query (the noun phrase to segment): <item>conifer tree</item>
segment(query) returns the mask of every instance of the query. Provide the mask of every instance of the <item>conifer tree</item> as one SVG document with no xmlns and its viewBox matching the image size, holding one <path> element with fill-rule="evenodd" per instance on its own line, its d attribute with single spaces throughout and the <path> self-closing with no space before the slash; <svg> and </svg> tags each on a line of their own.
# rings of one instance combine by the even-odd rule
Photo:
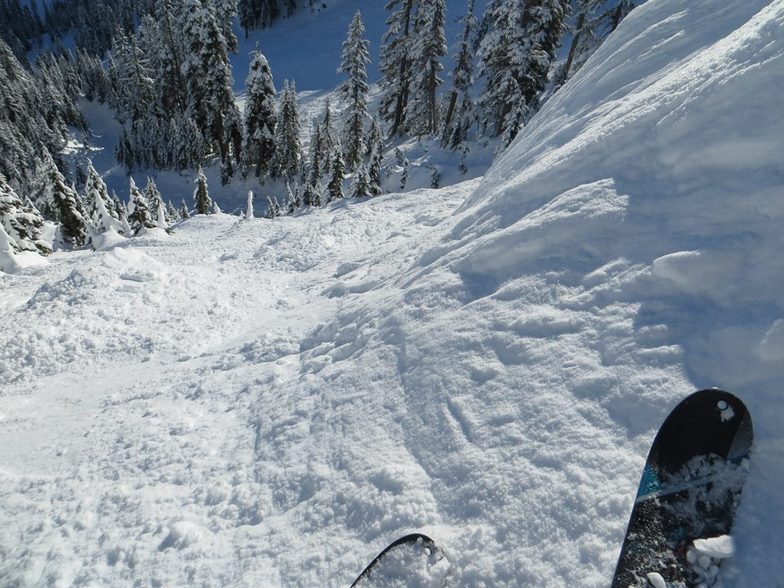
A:
<svg viewBox="0 0 784 588">
<path fill-rule="evenodd" d="M 193 195 L 195 206 L 195 214 L 210 214 L 213 206 L 213 202 L 209 194 L 206 176 L 205 176 L 201 167 L 199 167 L 198 173 L 195 182 L 197 184 Z"/>
<path fill-rule="evenodd" d="M 342 155 L 342 151 L 338 145 L 333 154 L 331 159 L 332 165 L 331 164 L 332 173 L 330 181 L 327 187 L 328 199 L 329 202 L 344 198 L 343 186 L 343 182 L 345 178 L 345 166 Z"/>
<path fill-rule="evenodd" d="M 216 18 L 226 42 L 227 48 L 230 53 L 237 53 L 238 49 L 238 40 L 232 29 L 232 23 L 233 19 L 238 13 L 238 5 L 237 0 L 212 0 L 214 10 Z"/>
<path fill-rule="evenodd" d="M 409 132 L 418 136 L 435 134 L 438 129 L 439 110 L 437 90 L 444 81 L 438 76 L 443 69 L 440 59 L 447 54 L 447 48 L 444 30 L 446 9 L 445 0 L 420 0 L 420 6 L 417 15 L 416 31 L 412 51 L 413 73 L 411 81 L 411 89 L 414 99 L 409 102 L 406 117 L 409 122 Z"/>
<path fill-rule="evenodd" d="M 539 105 L 539 97 L 544 90 L 550 65 L 564 29 L 565 0 L 490 0 L 485 16 L 489 23 L 488 31 L 480 43 L 481 74 L 485 79 L 485 89 L 480 99 L 485 119 L 484 123 L 494 137 L 503 135 L 505 144 L 509 144 Z"/>
<path fill-rule="evenodd" d="M 136 235 L 143 229 L 151 228 L 155 226 L 150 210 L 149 203 L 142 193 L 136 185 L 132 177 L 129 177 L 129 199 L 132 211 L 129 215 L 128 220 L 132 234 Z"/>
<path fill-rule="evenodd" d="M 309 183 L 304 187 L 303 198 L 303 205 L 306 207 L 311 207 L 320 206 L 320 199 L 318 190 Z"/>
<path fill-rule="evenodd" d="M 127 114 L 131 121 L 139 120 L 149 111 L 153 102 L 155 84 L 149 61 L 137 43 L 135 35 L 127 36 L 119 30 L 113 41 L 113 49 L 110 56 L 109 77 L 113 90 L 113 105 L 121 111 Z"/>
<path fill-rule="evenodd" d="M 329 96 L 325 102 L 324 112 L 320 124 L 320 147 L 318 156 L 320 164 L 320 177 L 330 173 L 331 168 L 330 157 L 334 150 L 334 146 L 338 140 L 333 123 L 333 117 Z"/>
<path fill-rule="evenodd" d="M 39 212 L 33 207 L 24 203 L 7 181 L 4 176 L 0 175 L 0 224 L 10 243 L 12 251 L 33 251 L 45 256 L 51 253 L 51 248 L 43 239 L 42 235 L 44 222 Z"/>
<path fill-rule="evenodd" d="M 223 163 L 229 159 L 231 148 L 227 123 L 232 120 L 239 120 L 232 90 L 233 82 L 229 60 L 227 42 L 218 23 L 213 6 L 208 2 L 203 3 L 199 0 L 184 0 L 185 19 L 183 32 L 186 48 L 184 61 L 182 66 L 188 93 L 188 113 L 196 122 L 205 138 L 211 145 L 216 146 Z"/>
<path fill-rule="evenodd" d="M 351 193 L 352 197 L 363 197 L 371 195 L 371 187 L 367 169 L 364 164 L 357 169 L 352 180 Z"/>
<path fill-rule="evenodd" d="M 386 21 L 387 28 L 380 51 L 379 68 L 382 72 L 379 116 L 390 125 L 390 135 L 401 135 L 405 129 L 406 113 L 410 95 L 413 61 L 413 43 L 416 19 L 416 9 L 420 0 L 388 0 L 385 8 L 391 12 Z"/>
<path fill-rule="evenodd" d="M 158 27 L 158 46 L 152 57 L 152 66 L 156 73 L 156 78 L 158 85 L 158 101 L 164 113 L 170 117 L 182 114 L 186 107 L 186 85 L 182 70 L 182 66 L 184 59 L 184 49 L 178 27 L 173 0 L 159 0 L 156 4 L 156 20 Z"/>
<path fill-rule="evenodd" d="M 47 168 L 45 177 L 47 186 L 54 209 L 54 216 L 58 223 L 57 237 L 58 245 L 63 245 L 74 248 L 82 247 L 85 243 L 87 235 L 87 222 L 85 218 L 85 212 L 75 190 L 67 185 L 64 177 L 57 168 L 51 156 L 47 153 L 47 159 L 45 164 Z"/>
<path fill-rule="evenodd" d="M 268 196 L 268 206 L 266 216 L 269 219 L 274 219 L 280 216 L 280 208 L 279 204 L 277 200 L 274 196 Z"/>
<path fill-rule="evenodd" d="M 111 230 L 122 233 L 123 229 L 122 222 L 117 213 L 114 202 L 109 195 L 107 187 L 90 160 L 88 163 L 87 176 L 85 186 L 85 207 L 91 224 L 88 239 L 91 243 L 94 237 Z"/>
<path fill-rule="evenodd" d="M 382 193 L 381 183 L 384 141 L 379 121 L 374 117 L 368 137 L 366 156 L 369 160 L 368 169 L 367 167 L 370 195 L 378 195 Z"/>
<path fill-rule="evenodd" d="M 190 218 L 190 212 L 186 203 L 184 199 L 182 201 L 178 212 L 181 219 L 184 220 Z"/>
<path fill-rule="evenodd" d="M 360 164 L 365 147 L 364 142 L 364 130 L 365 122 L 369 117 L 367 110 L 367 100 L 368 88 L 366 65 L 370 63 L 369 52 L 370 43 L 364 37 L 365 28 L 362 22 L 360 11 L 356 11 L 347 33 L 342 52 L 342 62 L 338 72 L 347 75 L 346 79 L 338 89 L 347 107 L 344 117 L 343 140 L 345 161 L 348 169 L 354 169 Z"/>
<path fill-rule="evenodd" d="M 322 161 L 323 143 L 320 124 L 316 123 L 310 140 L 309 151 L 310 159 L 309 174 L 307 180 L 307 184 L 313 186 L 317 186 L 322 176 Z"/>
<path fill-rule="evenodd" d="M 256 177 L 265 176 L 270 172 L 270 165 L 275 154 L 275 132 L 277 124 L 274 101 L 275 95 L 275 89 L 270 68 L 266 59 L 257 47 L 251 57 L 246 85 L 248 98 L 245 109 L 244 128 L 245 142 L 243 150 L 244 162 L 247 169 L 253 168 Z"/>
<path fill-rule="evenodd" d="M 633 0 L 616 0 L 609 2 L 605 0 L 571 0 L 571 15 L 574 21 L 570 27 L 571 35 L 571 41 L 566 60 L 555 76 L 554 85 L 559 87 L 568 81 L 602 42 L 618 25 L 634 6 Z"/>
<path fill-rule="evenodd" d="M 287 190 L 287 206 L 288 214 L 294 214 L 302 205 L 302 200 L 299 193 L 299 186 L 295 186 L 295 188 L 293 191 L 289 183 L 286 184 Z"/>
<path fill-rule="evenodd" d="M 180 214 L 176 207 L 172 203 L 170 199 L 166 205 L 166 216 L 167 224 L 170 227 L 178 221 L 181 220 Z"/>
<path fill-rule="evenodd" d="M 296 99 L 296 90 L 294 82 L 284 81 L 278 116 L 277 129 L 275 144 L 276 149 L 275 160 L 275 167 L 276 175 L 290 180 L 296 177 L 301 165 L 302 152 L 300 138 L 300 127 L 299 114 Z"/>
<path fill-rule="evenodd" d="M 466 14 L 462 19 L 463 30 L 455 66 L 452 75 L 452 87 L 443 125 L 443 131 L 441 139 L 442 146 L 455 150 L 467 138 L 467 134 L 474 121 L 475 117 L 472 98 L 470 92 L 473 82 L 473 37 L 477 22 L 474 13 L 474 0 L 468 0 Z"/>
<path fill-rule="evenodd" d="M 144 193 L 145 198 L 148 204 L 152 222 L 156 226 L 163 229 L 168 230 L 169 224 L 167 217 L 167 209 L 161 194 L 152 178 L 148 177 Z"/>
</svg>

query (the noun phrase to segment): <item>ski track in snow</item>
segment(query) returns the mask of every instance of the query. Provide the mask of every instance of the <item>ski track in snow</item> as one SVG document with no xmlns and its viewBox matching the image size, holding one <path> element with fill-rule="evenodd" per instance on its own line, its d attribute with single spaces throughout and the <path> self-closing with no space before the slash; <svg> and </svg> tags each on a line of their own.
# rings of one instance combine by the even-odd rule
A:
<svg viewBox="0 0 784 588">
<path fill-rule="evenodd" d="M 780 118 L 769 116 L 779 104 L 784 3 L 660 0 L 636 9 L 575 78 L 549 102 L 484 178 L 445 188 L 343 202 L 291 218 L 242 221 L 228 215 L 190 218 L 171 236 L 151 234 L 96 252 L 56 253 L 47 264 L 0 276 L 0 585 L 346 586 L 390 540 L 412 531 L 427 533 L 445 549 L 453 586 L 608 586 L 650 441 L 669 410 L 696 387 L 723 385 L 747 402 L 755 422 L 755 449 L 724 572 L 739 586 L 778 586 L 784 573 L 778 551 L 784 526 L 782 410 L 781 200 Z"/>
</svg>

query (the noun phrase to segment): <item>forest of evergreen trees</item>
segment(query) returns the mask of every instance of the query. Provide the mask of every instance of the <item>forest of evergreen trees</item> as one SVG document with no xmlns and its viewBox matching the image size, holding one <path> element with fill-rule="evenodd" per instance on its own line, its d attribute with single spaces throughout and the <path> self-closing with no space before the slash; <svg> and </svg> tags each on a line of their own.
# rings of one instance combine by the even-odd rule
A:
<svg viewBox="0 0 784 588">
<path fill-rule="evenodd" d="M 321 116 L 310 125 L 309 151 L 303 153 L 295 80 L 284 80 L 278 92 L 268 61 L 257 46 L 244 73 L 247 101 L 242 115 L 233 94 L 234 76 L 228 56 L 239 47 L 232 25 L 237 21 L 244 34 L 304 9 L 317 10 L 322 3 L 311 0 L 48 0 L 23 6 L 18 0 L 0 0 L 0 191 L 1 239 L 11 249 L 45 252 L 54 247 L 82 247 L 107 230 L 130 236 L 145 228 L 164 227 L 191 213 L 209 213 L 213 208 L 201 165 L 219 165 L 224 184 L 240 177 L 287 186 L 284 204 L 271 197 L 269 216 L 342 198 L 347 177 L 351 197 L 381 194 L 385 153 L 404 138 L 435 139 L 444 149 L 468 151 L 471 142 L 486 137 L 508 146 L 546 99 L 572 76 L 633 7 L 631 0 L 488 0 L 483 15 L 474 14 L 475 0 L 467 0 L 451 72 L 447 72 L 446 0 L 386 0 L 386 32 L 381 46 L 372 52 L 359 10 L 348 27 L 338 70 L 342 78 L 335 101 L 327 103 Z M 167 206 L 151 179 L 143 192 L 131 180 L 127 202 L 109 194 L 96 169 L 69 169 L 61 154 L 74 129 L 89 132 L 77 101 L 81 98 L 111 105 L 123 127 L 115 156 L 131 173 L 151 169 L 196 170 L 197 184 L 192 205 Z M 377 111 L 369 109 L 367 66 L 376 54 L 381 75 Z M 58 222 L 56 243 L 47 245 L 41 241 L 42 221 Z M 59 40 L 72 33 L 76 50 L 66 52 Z M 46 45 L 33 64 L 27 60 L 31 48 Z M 388 165 L 405 161 L 397 149 Z M 556 50 L 563 45 L 563 58 L 556 62 Z"/>
</svg>

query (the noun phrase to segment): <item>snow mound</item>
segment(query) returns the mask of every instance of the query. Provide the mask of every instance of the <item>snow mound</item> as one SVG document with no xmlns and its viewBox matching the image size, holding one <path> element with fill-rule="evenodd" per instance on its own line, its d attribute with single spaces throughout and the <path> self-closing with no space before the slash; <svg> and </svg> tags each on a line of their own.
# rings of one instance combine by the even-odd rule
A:
<svg viewBox="0 0 784 588">
<path fill-rule="evenodd" d="M 723 3 L 664 0 L 636 9 L 571 82 L 550 100 L 496 164 L 464 206 L 463 215 L 450 237 L 463 251 L 454 265 L 468 285 L 486 296 L 511 279 L 535 270 L 567 268 L 585 273 L 622 258 L 644 271 L 623 290 L 635 301 L 658 300 L 651 312 L 672 325 L 684 319 L 674 307 L 693 306 L 700 317 L 688 327 L 697 331 L 684 342 L 690 353 L 686 360 L 700 382 L 743 388 L 778 379 L 784 366 L 777 326 L 784 315 L 784 258 L 780 254 L 782 243 L 784 163 L 779 152 L 784 129 L 780 85 L 775 83 L 784 68 L 784 8 L 780 2 Z M 446 259 L 459 257 L 445 244 Z"/>
</svg>

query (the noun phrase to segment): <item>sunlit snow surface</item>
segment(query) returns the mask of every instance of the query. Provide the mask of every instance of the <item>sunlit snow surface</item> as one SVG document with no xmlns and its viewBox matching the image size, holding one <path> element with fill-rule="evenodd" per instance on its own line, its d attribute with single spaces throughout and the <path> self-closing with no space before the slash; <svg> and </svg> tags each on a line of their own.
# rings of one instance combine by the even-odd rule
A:
<svg viewBox="0 0 784 588">
<path fill-rule="evenodd" d="M 57 253 L 43 266 L 0 277 L 0 585 L 347 586 L 386 543 L 415 530 L 436 538 L 451 562 L 449 581 L 456 586 L 608 586 L 649 444 L 668 411 L 687 393 L 710 385 L 725 387 L 746 401 L 756 425 L 754 455 L 732 539 L 735 554 L 722 565 L 741 586 L 777 586 L 784 575 L 779 549 L 784 533 L 784 407 L 781 402 L 784 361 L 783 151 L 784 3 L 658 0 L 635 11 L 570 84 L 552 99 L 482 181 L 339 205 L 291 218 L 244 221 L 225 215 L 187 220 L 170 236 L 154 233 L 95 252 Z"/>
</svg>

